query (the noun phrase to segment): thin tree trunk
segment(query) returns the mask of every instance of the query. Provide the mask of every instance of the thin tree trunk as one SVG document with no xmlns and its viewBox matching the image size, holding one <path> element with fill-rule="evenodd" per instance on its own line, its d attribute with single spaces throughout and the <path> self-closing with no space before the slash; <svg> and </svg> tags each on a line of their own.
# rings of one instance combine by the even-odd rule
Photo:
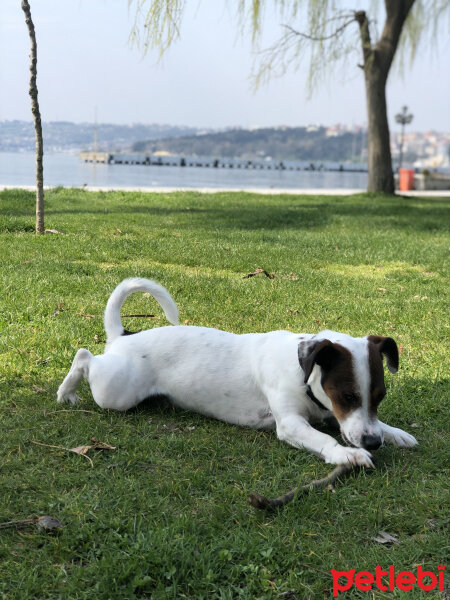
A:
<svg viewBox="0 0 450 600">
<path fill-rule="evenodd" d="M 36 234 L 45 234 L 44 221 L 44 201 L 43 178 L 43 143 L 41 119 L 38 100 L 38 91 L 36 82 L 37 74 L 37 48 L 35 31 L 28 0 L 22 0 L 21 7 L 25 14 L 25 18 L 28 29 L 31 44 L 30 59 L 30 78 L 29 93 L 31 100 L 32 111 L 35 129 L 36 147 Z"/>
</svg>

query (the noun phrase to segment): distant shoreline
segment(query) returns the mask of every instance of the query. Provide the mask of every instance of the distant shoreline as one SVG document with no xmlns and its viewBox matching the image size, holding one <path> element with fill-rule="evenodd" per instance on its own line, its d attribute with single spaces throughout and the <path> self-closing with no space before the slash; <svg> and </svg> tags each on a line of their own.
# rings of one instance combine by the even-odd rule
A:
<svg viewBox="0 0 450 600">
<path fill-rule="evenodd" d="M 270 190 L 279 188 L 292 189 L 304 188 L 309 189 L 321 188 L 328 189 L 364 189 L 367 184 L 367 174 L 348 172 L 278 170 L 230 168 L 189 168 L 177 166 L 122 164 L 87 163 L 70 154 L 48 154 L 44 154 L 44 183 L 50 186 L 76 187 L 81 188 L 88 186 L 111 189 L 118 188 L 149 188 L 202 189 L 206 188 L 223 189 L 257 189 Z M 13 186 L 34 185 L 35 157 L 33 153 L 0 153 L 0 184 Z"/>
<path fill-rule="evenodd" d="M 75 151 L 134 152 L 149 154 L 165 152 L 178 156 L 212 157 L 229 160 L 262 160 L 270 158 L 275 161 L 303 161 L 315 163 L 337 162 L 342 163 L 367 163 L 367 131 L 364 126 L 342 124 L 330 125 L 311 124 L 302 126 L 290 127 L 281 126 L 250 128 L 233 127 L 216 129 L 206 129 L 197 127 L 134 123 L 127 125 L 43 121 L 44 146 L 46 151 L 59 152 Z M 450 132 L 440 131 L 427 131 L 421 132 L 408 130 L 405 134 L 405 145 L 404 160 L 410 164 L 420 161 L 419 168 L 430 168 L 448 164 L 448 148 L 450 144 Z M 34 129 L 31 121 L 0 121 L 0 148 L 2 152 L 34 151 Z M 395 165 L 399 153 L 399 132 L 394 129 L 391 133 L 391 149 Z"/>
</svg>

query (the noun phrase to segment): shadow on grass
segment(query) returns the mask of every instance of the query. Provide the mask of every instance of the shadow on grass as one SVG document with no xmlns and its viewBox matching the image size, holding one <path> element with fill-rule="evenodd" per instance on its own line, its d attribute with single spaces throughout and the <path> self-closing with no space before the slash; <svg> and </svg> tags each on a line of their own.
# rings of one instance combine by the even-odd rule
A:
<svg viewBox="0 0 450 600">
<path fill-rule="evenodd" d="M 387 229 L 412 229 L 420 231 L 444 231 L 448 229 L 447 224 L 450 202 L 444 198 L 411 198 L 387 196 L 360 195 L 332 198 L 328 197 L 318 200 L 317 196 L 259 196 L 243 193 L 216 194 L 209 196 L 199 195 L 194 192 L 184 194 L 182 200 L 186 206 L 175 205 L 181 200 L 177 194 L 170 196 L 166 206 L 154 206 L 161 203 L 161 197 L 148 194 L 148 205 L 143 203 L 147 196 L 143 194 L 138 196 L 138 201 L 117 204 L 117 200 L 121 200 L 120 193 L 110 195 L 111 205 L 108 209 L 108 194 L 102 194 L 97 198 L 102 201 L 102 208 L 92 208 L 96 196 L 91 193 L 74 190 L 73 206 L 67 190 L 63 192 L 64 209 L 59 206 L 58 196 L 54 193 L 49 194 L 46 212 L 47 216 L 62 215 L 99 215 L 104 219 L 114 215 L 145 215 L 153 217 L 179 216 L 184 226 L 195 228 L 197 223 L 203 227 L 244 229 L 249 230 L 306 229 L 321 228 L 338 218 L 367 220 L 368 226 L 374 223 Z M 13 217 L 28 216 L 34 219 L 34 194 L 16 190 L 12 197 L 10 191 L 0 193 L 0 215 Z M 8 230 L 12 223 L 4 225 L 4 230 Z"/>
</svg>

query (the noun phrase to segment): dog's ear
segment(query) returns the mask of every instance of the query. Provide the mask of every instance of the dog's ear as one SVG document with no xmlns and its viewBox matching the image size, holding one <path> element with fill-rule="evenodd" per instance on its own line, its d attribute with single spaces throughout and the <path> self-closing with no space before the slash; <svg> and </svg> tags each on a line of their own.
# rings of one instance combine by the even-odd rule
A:
<svg viewBox="0 0 450 600">
<path fill-rule="evenodd" d="M 399 357 L 398 348 L 396 343 L 394 339 L 390 337 L 384 337 L 380 336 L 370 335 L 367 339 L 374 344 L 377 348 L 381 355 L 385 357 L 388 368 L 391 373 L 397 373 L 399 366 Z"/>
<path fill-rule="evenodd" d="M 301 367 L 304 372 L 304 383 L 306 384 L 316 363 L 325 371 L 330 370 L 340 358 L 340 351 L 332 342 L 327 339 L 323 340 L 304 343 L 300 343 L 298 347 L 298 356 Z"/>
</svg>

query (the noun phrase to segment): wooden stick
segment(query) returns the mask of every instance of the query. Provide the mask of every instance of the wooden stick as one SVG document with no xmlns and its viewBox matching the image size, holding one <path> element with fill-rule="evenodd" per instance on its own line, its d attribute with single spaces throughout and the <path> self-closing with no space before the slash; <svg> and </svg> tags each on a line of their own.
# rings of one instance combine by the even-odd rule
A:
<svg viewBox="0 0 450 600">
<path fill-rule="evenodd" d="M 141 318 L 156 318 L 156 315 L 152 314 L 123 314 L 125 315 L 121 315 L 121 317 L 128 318 L 138 317 Z"/>
<path fill-rule="evenodd" d="M 51 516 L 46 515 L 29 519 L 13 521 L 5 522 L 0 524 L 0 529 L 10 528 L 11 527 L 20 528 L 25 527 L 29 525 L 36 524 L 39 532 L 44 531 L 49 531 L 53 529 L 61 529 L 63 526 L 59 520 Z"/>
<path fill-rule="evenodd" d="M 250 493 L 249 498 L 250 503 L 254 508 L 261 509 L 269 509 L 282 506 L 290 502 L 295 498 L 303 493 L 319 488 L 323 488 L 328 486 L 332 486 L 339 477 L 350 472 L 353 468 L 353 466 L 345 465 L 338 465 L 329 475 L 321 479 L 314 480 L 307 484 L 296 488 L 285 494 L 276 498 L 268 498 L 262 495 L 255 493 Z"/>
<path fill-rule="evenodd" d="M 76 452 L 72 449 L 57 445 L 51 445 L 42 443 L 32 440 L 31 439 L 31 443 L 41 446 L 45 447 L 58 449 L 67 451 L 68 452 L 72 452 L 87 459 L 92 467 L 94 466 L 91 458 L 85 454 L 77 452 Z"/>
<path fill-rule="evenodd" d="M 122 314 L 121 317 L 124 318 L 159 318 L 159 317 L 153 314 Z M 103 318 L 103 315 L 89 314 L 84 313 L 82 312 L 78 312 L 77 315 L 86 318 Z"/>
<path fill-rule="evenodd" d="M 34 517 L 33 519 L 29 519 L 23 520 L 0 523 L 0 529 L 8 528 L 10 527 L 14 527 L 18 528 L 27 526 L 27 525 L 36 523 L 36 519 Z"/>
<path fill-rule="evenodd" d="M 74 413 L 81 412 L 93 414 L 97 414 L 96 411 L 87 410 L 83 409 L 59 409 L 59 410 L 47 412 L 44 409 L 44 416 L 52 415 L 62 413 Z"/>
</svg>

